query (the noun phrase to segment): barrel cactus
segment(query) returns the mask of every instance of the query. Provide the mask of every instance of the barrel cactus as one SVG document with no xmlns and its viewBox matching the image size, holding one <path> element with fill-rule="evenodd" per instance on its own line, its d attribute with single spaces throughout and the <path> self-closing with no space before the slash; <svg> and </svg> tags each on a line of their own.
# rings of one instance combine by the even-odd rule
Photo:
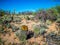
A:
<svg viewBox="0 0 60 45">
<path fill-rule="evenodd" d="M 21 40 L 19 41 L 26 41 L 27 36 L 27 32 L 28 28 L 26 25 L 26 28 L 24 24 L 22 27 L 21 25 L 21 29 L 16 32 L 15 31 L 16 36 Z"/>
</svg>

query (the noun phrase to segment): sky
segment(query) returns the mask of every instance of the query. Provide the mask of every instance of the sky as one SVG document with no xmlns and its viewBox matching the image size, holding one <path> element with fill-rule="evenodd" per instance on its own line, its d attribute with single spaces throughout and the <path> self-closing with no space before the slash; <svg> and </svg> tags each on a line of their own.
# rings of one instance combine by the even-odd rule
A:
<svg viewBox="0 0 60 45">
<path fill-rule="evenodd" d="M 28 11 L 26 10 L 31 11 L 37 11 L 35 10 L 44 8 L 45 9 L 56 6 L 56 5 L 60 5 L 60 0 L 0 0 L 0 9 L 8 10 L 13 11 L 15 8 L 16 12 L 17 12 L 21 11 L 19 12 L 24 11 Z"/>
</svg>

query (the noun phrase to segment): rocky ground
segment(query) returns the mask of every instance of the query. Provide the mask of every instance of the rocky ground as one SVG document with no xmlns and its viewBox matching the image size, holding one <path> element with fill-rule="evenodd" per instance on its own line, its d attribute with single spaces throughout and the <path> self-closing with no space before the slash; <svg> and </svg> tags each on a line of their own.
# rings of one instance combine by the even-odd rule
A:
<svg viewBox="0 0 60 45">
<path fill-rule="evenodd" d="M 20 44 L 21 42 L 17 36 L 16 36 L 14 31 L 13 33 L 11 28 L 8 29 L 8 28 L 5 29 L 9 31 L 8 32 L 4 34 L 5 33 L 1 34 L 3 33 L 0 33 L 0 36 L 4 42 L 5 43 L 0 45 L 13 45 L 11 44 L 15 45 L 25 45 L 25 44 Z M 26 45 L 52 45 L 54 44 L 48 44 L 51 43 L 47 41 L 46 37 L 42 36 L 44 35 L 39 35 L 35 38 L 33 37 L 27 40 L 26 43 Z M 34 31 L 33 26 L 36 25 L 40 25 L 42 23 L 40 21 L 36 22 L 31 20 L 27 20 L 23 18 L 21 22 L 19 23 L 13 22 L 9 23 L 12 25 L 16 25 L 15 26 L 20 28 L 23 24 L 24 25 L 28 26 L 28 30 L 30 31 Z M 47 35 L 52 32 L 56 33 L 57 35 L 58 33 L 58 31 L 56 27 L 57 27 L 56 23 L 54 21 L 52 24 L 47 27 L 49 28 L 45 30 L 47 31 L 45 35 Z M 59 30 L 60 30 L 60 29 L 59 28 Z M 60 45 L 60 42 L 59 43 Z M 16 44 L 14 44 L 14 43 L 15 43 Z M 35 44 L 35 43 L 36 43 L 37 44 Z M 56 44 L 55 43 L 55 45 L 56 45 Z"/>
</svg>

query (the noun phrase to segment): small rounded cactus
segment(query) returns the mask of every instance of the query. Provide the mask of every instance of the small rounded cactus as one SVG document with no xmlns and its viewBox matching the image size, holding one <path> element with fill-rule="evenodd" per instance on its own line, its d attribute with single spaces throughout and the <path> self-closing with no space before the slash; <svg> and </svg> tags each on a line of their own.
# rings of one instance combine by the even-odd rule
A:
<svg viewBox="0 0 60 45">
<path fill-rule="evenodd" d="M 16 37 L 17 35 L 20 40 L 21 41 L 26 41 L 27 36 L 27 32 L 28 28 L 26 25 L 22 25 L 21 28 L 21 30 L 18 30 L 16 33 Z"/>
<path fill-rule="evenodd" d="M 28 30 L 28 26 L 24 25 L 22 25 L 21 28 L 21 30 L 23 30 L 27 31 Z"/>
</svg>

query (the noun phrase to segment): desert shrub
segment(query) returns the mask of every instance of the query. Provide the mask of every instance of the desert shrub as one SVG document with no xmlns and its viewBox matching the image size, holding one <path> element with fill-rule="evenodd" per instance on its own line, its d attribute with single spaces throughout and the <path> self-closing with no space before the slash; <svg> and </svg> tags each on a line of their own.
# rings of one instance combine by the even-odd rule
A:
<svg viewBox="0 0 60 45">
<path fill-rule="evenodd" d="M 8 17 L 4 16 L 0 18 L 0 25 L 2 25 L 2 27 L 9 28 L 10 26 L 10 24 L 8 20 L 5 19 Z M 2 30 L 3 30 L 3 29 L 2 28 Z"/>
<path fill-rule="evenodd" d="M 19 31 L 15 33 L 17 37 L 18 37 L 20 41 L 25 41 L 26 39 L 26 35 L 27 37 L 26 32 L 27 31 L 19 30 L 21 31 L 17 30 Z"/>
<path fill-rule="evenodd" d="M 35 42 L 31 45 L 40 45 L 36 42 Z"/>
<path fill-rule="evenodd" d="M 45 32 L 46 34 L 45 30 L 46 29 L 42 27 L 40 30 L 40 34 L 42 35 L 43 33 L 43 36 Z"/>
<path fill-rule="evenodd" d="M 1 18 L 0 20 L 0 24 L 4 23 L 3 22 Z"/>
<path fill-rule="evenodd" d="M 16 45 L 17 44 L 13 42 L 12 45 Z"/>
<path fill-rule="evenodd" d="M 11 27 L 10 23 L 4 25 L 8 28 L 10 28 Z"/>
<path fill-rule="evenodd" d="M 48 28 L 46 25 L 40 24 L 40 26 L 35 26 L 34 28 L 34 32 L 35 36 L 42 35 L 43 33 L 43 36 L 46 32 L 46 28 L 47 30 Z"/>
<path fill-rule="evenodd" d="M 43 35 L 46 33 L 46 29 L 48 29 L 47 25 L 43 24 L 40 24 L 40 34 L 44 34 Z"/>
<path fill-rule="evenodd" d="M 5 45 L 6 40 L 3 40 L 1 37 L 0 39 L 0 45 Z"/>
<path fill-rule="evenodd" d="M 0 16 L 4 16 L 4 11 L 0 10 Z"/>
<path fill-rule="evenodd" d="M 20 41 L 21 39 L 21 41 L 25 41 L 26 39 L 26 32 L 25 31 L 21 31 Z"/>
<path fill-rule="evenodd" d="M 1 45 L 3 41 L 2 40 L 0 37 L 0 45 Z"/>
<path fill-rule="evenodd" d="M 60 23 L 60 18 L 59 18 L 55 21 L 58 23 Z"/>
<path fill-rule="evenodd" d="M 49 25 L 52 23 L 50 20 L 46 20 L 46 24 Z"/>
<path fill-rule="evenodd" d="M 47 45 L 47 43 L 42 44 L 45 45 Z"/>
<path fill-rule="evenodd" d="M 18 30 L 16 33 L 17 37 L 19 37 L 20 41 L 25 41 L 27 37 L 27 33 L 28 27 L 26 25 L 22 25 L 21 28 L 21 30 Z"/>
<path fill-rule="evenodd" d="M 35 33 L 38 34 L 40 30 L 39 28 L 35 27 L 34 30 Z"/>
<path fill-rule="evenodd" d="M 22 45 L 26 45 L 27 42 L 25 41 L 23 41 L 19 44 Z"/>
<path fill-rule="evenodd" d="M 0 24 L 1 26 L 4 22 L 4 17 L 1 17 L 0 20 Z"/>
<path fill-rule="evenodd" d="M 41 23 L 40 26 L 40 28 L 43 28 L 48 29 L 47 25 L 43 23 Z"/>
<path fill-rule="evenodd" d="M 38 36 L 40 31 L 40 27 L 39 29 L 36 25 L 34 28 L 34 37 Z"/>
<path fill-rule="evenodd" d="M 51 44 L 51 45 L 53 44 L 54 45 L 55 44 L 55 45 L 59 45 L 60 44 L 60 35 L 56 35 L 54 32 L 52 32 L 47 35 L 46 40 L 48 42 L 48 44 Z M 54 43 L 53 43 L 54 42 Z M 52 43 L 52 44 L 51 43 Z"/>
<path fill-rule="evenodd" d="M 27 16 L 26 19 L 29 20 L 31 19 Z"/>
<path fill-rule="evenodd" d="M 10 43 L 12 42 L 8 43 L 8 45 L 13 45 Z"/>
<path fill-rule="evenodd" d="M 52 32 L 48 35 L 51 37 L 55 36 L 57 35 L 53 32 Z"/>
<path fill-rule="evenodd" d="M 2 30 L 2 25 L 0 25 L 0 30 Z"/>
<path fill-rule="evenodd" d="M 0 27 L 0 33 L 4 33 L 4 28 L 2 27 Z"/>
<path fill-rule="evenodd" d="M 12 25 L 9 26 L 11 27 L 13 32 L 17 31 L 18 29 L 19 31 L 19 27 Z"/>
</svg>

